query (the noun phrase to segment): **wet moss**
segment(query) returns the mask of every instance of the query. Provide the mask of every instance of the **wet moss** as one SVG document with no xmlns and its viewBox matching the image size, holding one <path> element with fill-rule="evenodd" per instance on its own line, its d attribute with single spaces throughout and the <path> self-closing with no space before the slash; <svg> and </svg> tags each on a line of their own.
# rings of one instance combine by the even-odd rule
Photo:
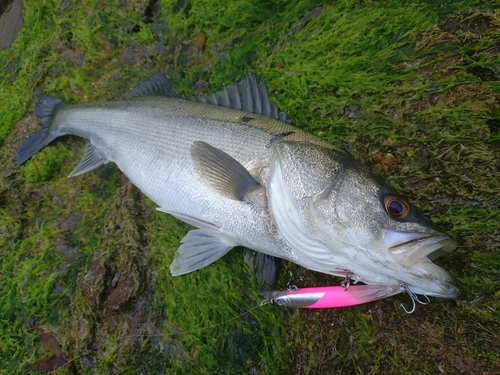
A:
<svg viewBox="0 0 500 375">
<path fill-rule="evenodd" d="M 500 373 L 498 312 L 500 307 L 499 203 L 500 157 L 498 126 L 500 120 L 498 39 L 500 24 L 499 10 L 476 1 L 429 2 L 370 2 L 340 1 L 330 5 L 307 0 L 239 2 L 203 1 L 105 1 L 61 2 L 41 0 L 26 2 L 25 24 L 11 49 L 0 52 L 0 135 L 2 142 L 0 176 L 0 370 L 12 374 L 29 372 L 26 366 L 49 355 L 37 338 L 40 329 L 52 333 L 76 367 L 57 373 L 295 373 L 299 374 L 332 373 Z M 468 294 L 463 301 L 432 300 L 430 306 L 418 306 L 415 314 L 407 316 L 398 305 L 410 301 L 403 296 L 343 310 L 306 311 L 259 305 L 258 287 L 237 250 L 206 269 L 174 279 L 168 271 L 174 252 L 190 227 L 158 212 L 112 165 L 69 180 L 65 179 L 82 154 L 84 141 L 67 138 L 57 141 L 20 168 L 14 165 L 14 156 L 25 135 L 38 129 L 32 113 L 34 94 L 42 92 L 74 102 L 117 99 L 149 74 L 164 69 L 180 92 L 189 96 L 213 91 L 253 70 L 262 75 L 281 108 L 288 110 L 296 125 L 327 139 L 371 166 L 374 152 L 393 155 L 400 163 L 375 169 L 460 241 L 459 249 L 437 262 L 459 277 Z M 335 284 L 341 281 L 287 264 L 278 285 L 283 289 L 289 281 L 301 286 Z"/>
</svg>

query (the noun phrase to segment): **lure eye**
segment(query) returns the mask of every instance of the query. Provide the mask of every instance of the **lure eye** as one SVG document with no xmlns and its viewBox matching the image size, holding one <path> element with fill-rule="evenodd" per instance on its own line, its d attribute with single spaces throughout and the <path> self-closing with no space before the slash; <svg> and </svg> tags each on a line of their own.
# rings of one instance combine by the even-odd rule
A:
<svg viewBox="0 0 500 375">
<path fill-rule="evenodd" d="M 403 219 L 409 214 L 410 210 L 409 204 L 403 199 L 399 197 L 393 196 L 388 196 L 384 198 L 384 206 L 387 213 L 392 217 L 396 219 Z"/>
</svg>

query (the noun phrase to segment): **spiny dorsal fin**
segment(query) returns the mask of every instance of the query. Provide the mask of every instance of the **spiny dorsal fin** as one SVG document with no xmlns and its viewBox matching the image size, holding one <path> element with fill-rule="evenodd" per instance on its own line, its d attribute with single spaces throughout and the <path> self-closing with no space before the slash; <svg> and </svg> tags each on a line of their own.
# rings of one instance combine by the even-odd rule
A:
<svg viewBox="0 0 500 375">
<path fill-rule="evenodd" d="M 174 97 L 179 96 L 176 91 L 173 87 L 170 82 L 163 73 L 157 73 L 152 76 L 148 78 L 132 90 L 125 98 L 130 99 L 135 97 L 150 96 L 159 96 Z"/>
<path fill-rule="evenodd" d="M 287 119 L 287 112 L 279 112 L 277 106 L 269 97 L 265 83 L 262 76 L 258 83 L 254 72 L 250 75 L 246 75 L 244 79 L 229 86 L 223 86 L 223 89 L 206 97 L 200 97 L 192 100 L 200 102 L 248 112 L 258 114 L 290 123 L 291 121 Z"/>
<path fill-rule="evenodd" d="M 240 82 L 236 82 L 229 86 L 223 86 L 223 89 L 208 96 L 196 98 L 191 100 L 218 106 L 244 111 L 261 115 L 291 123 L 291 120 L 287 119 L 287 112 L 279 112 L 277 106 L 269 97 L 265 83 L 262 76 L 258 83 L 256 78 L 255 71 L 250 75 L 246 75 Z M 130 92 L 125 98 L 130 99 L 135 97 L 150 96 L 180 97 L 170 82 L 163 73 L 157 73 L 141 83 Z"/>
<path fill-rule="evenodd" d="M 248 171 L 237 161 L 225 152 L 206 143 L 201 141 L 195 141 L 191 147 L 191 154 L 195 170 L 202 181 L 220 194 L 235 200 L 242 200 L 247 193 L 259 187 L 259 183 L 255 181 Z"/>
</svg>

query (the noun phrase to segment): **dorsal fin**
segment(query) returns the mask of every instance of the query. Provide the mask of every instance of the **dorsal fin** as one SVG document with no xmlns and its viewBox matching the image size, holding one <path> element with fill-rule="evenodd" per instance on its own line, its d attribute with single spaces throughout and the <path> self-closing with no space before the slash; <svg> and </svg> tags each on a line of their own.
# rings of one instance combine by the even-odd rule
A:
<svg viewBox="0 0 500 375">
<path fill-rule="evenodd" d="M 246 75 L 240 82 L 236 82 L 229 86 L 223 86 L 223 89 L 206 97 L 201 97 L 193 99 L 195 101 L 248 112 L 258 114 L 290 123 L 292 122 L 287 119 L 287 112 L 279 112 L 277 106 L 269 97 L 265 83 L 262 76 L 258 83 L 254 72 L 250 75 Z"/>
<path fill-rule="evenodd" d="M 131 91 L 125 98 L 128 99 L 136 97 L 149 96 L 159 96 L 174 97 L 179 96 L 174 88 L 166 77 L 163 73 L 156 73 L 142 82 Z"/>
<path fill-rule="evenodd" d="M 205 97 L 195 98 L 191 100 L 218 106 L 244 111 L 261 115 L 291 123 L 291 120 L 287 119 L 287 112 L 279 112 L 277 106 L 269 97 L 265 83 L 262 76 L 258 83 L 256 78 L 255 71 L 251 75 L 246 75 L 240 82 L 236 82 L 228 87 L 224 85 L 222 90 Z M 150 96 L 180 97 L 170 82 L 163 73 L 156 73 L 141 83 L 130 92 L 125 98 L 130 99 L 135 97 Z"/>
</svg>

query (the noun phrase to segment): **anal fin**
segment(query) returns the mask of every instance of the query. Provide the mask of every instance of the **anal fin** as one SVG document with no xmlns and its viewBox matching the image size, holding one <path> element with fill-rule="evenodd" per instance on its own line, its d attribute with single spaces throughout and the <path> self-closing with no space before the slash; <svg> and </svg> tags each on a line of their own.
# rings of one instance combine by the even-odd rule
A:
<svg viewBox="0 0 500 375">
<path fill-rule="evenodd" d="M 236 245 L 215 232 L 200 229 L 196 229 L 190 231 L 181 241 L 181 245 L 178 250 L 174 260 L 170 267 L 171 274 L 174 276 L 182 275 L 202 268 L 218 260 Z"/>
<path fill-rule="evenodd" d="M 108 162 L 107 158 L 89 142 L 88 142 L 85 148 L 85 151 L 83 156 L 79 163 L 67 177 L 72 177 L 77 176 L 92 170 Z"/>
</svg>

